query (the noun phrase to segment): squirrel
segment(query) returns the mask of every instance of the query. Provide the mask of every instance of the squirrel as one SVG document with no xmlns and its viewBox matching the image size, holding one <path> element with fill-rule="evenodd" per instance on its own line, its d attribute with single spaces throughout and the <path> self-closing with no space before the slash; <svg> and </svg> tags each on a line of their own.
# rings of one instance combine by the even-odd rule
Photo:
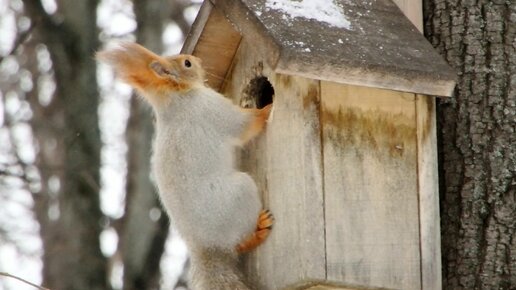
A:
<svg viewBox="0 0 516 290">
<path fill-rule="evenodd" d="M 222 95 L 205 85 L 205 74 L 200 59 L 192 55 L 160 56 L 135 43 L 121 43 L 118 47 L 99 52 L 95 55 L 99 61 L 110 65 L 121 80 L 129 84 L 152 106 L 156 119 L 151 164 L 160 199 L 179 234 L 184 240 L 191 255 L 191 285 L 193 289 L 202 290 L 234 289 L 239 290 L 250 289 L 238 268 L 238 255 L 252 250 L 265 241 L 271 231 L 274 219 L 270 211 L 263 209 L 254 180 L 246 173 L 238 171 L 234 164 L 234 146 L 243 145 L 262 131 L 268 119 L 272 104 L 260 109 L 247 109 L 238 107 Z"/>
</svg>

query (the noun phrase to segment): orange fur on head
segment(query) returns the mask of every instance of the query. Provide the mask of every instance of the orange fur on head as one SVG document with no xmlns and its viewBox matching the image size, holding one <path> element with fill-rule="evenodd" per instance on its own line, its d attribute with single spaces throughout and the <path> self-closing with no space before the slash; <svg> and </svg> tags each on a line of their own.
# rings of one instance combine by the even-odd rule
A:
<svg viewBox="0 0 516 290">
<path fill-rule="evenodd" d="M 188 78 L 183 78 L 182 72 L 178 71 L 178 65 L 174 62 L 182 57 L 190 57 L 200 65 L 200 61 L 196 57 L 180 55 L 175 57 L 169 57 L 165 58 L 157 55 L 140 45 L 135 43 L 130 43 L 126 42 L 113 49 L 98 52 L 95 57 L 100 61 L 112 66 L 119 77 L 137 90 L 152 103 L 163 101 L 170 92 L 185 91 L 191 89 L 195 82 Z M 162 71 L 167 73 L 160 74 L 155 70 L 152 69 L 151 64 L 156 64 L 157 61 L 159 67 L 163 68 Z"/>
</svg>

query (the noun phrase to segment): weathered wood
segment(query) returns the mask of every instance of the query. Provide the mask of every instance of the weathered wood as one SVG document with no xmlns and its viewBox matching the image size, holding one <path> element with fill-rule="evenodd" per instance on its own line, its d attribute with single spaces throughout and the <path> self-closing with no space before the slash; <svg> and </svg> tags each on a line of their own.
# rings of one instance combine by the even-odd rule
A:
<svg viewBox="0 0 516 290">
<path fill-rule="evenodd" d="M 337 2 L 351 23 L 351 29 L 335 27 L 322 22 L 300 17 L 293 18 L 285 16 L 283 12 L 265 7 L 265 0 L 218 0 L 215 5 L 236 25 L 243 35 L 253 35 L 256 43 L 270 48 L 266 60 L 277 72 L 310 78 L 344 83 L 420 93 L 431 95 L 450 96 L 454 88 L 456 75 L 414 26 L 390 0 L 385 0 L 354 2 L 341 0 Z"/>
<path fill-rule="evenodd" d="M 418 168 L 417 166 L 418 180 L 419 203 L 420 219 L 420 229 L 422 290 L 428 290 L 441 289 L 441 260 L 440 237 L 439 201 L 438 182 L 438 163 L 436 133 L 436 123 L 435 100 L 427 96 L 417 95 L 416 100 L 417 144 Z"/>
<path fill-rule="evenodd" d="M 241 39 L 241 35 L 235 29 L 232 25 L 216 7 L 212 7 L 210 1 L 205 1 L 201 10 L 196 24 L 192 29 L 182 51 L 185 53 L 190 53 L 202 59 L 203 66 L 207 74 L 208 85 L 216 90 L 220 89 L 228 71 Z"/>
<path fill-rule="evenodd" d="M 434 80 L 430 77 L 426 78 L 411 79 L 410 73 L 402 77 L 393 73 L 371 70 L 366 67 L 359 67 L 353 68 L 343 66 L 339 68 L 335 67 L 319 66 L 320 63 L 326 63 L 332 61 L 329 59 L 312 59 L 308 56 L 304 56 L 305 59 L 298 59 L 294 61 L 284 62 L 280 60 L 276 70 L 278 73 L 301 76 L 307 78 L 317 79 L 345 84 L 375 88 L 379 88 L 441 96 L 451 96 L 455 85 L 455 81 L 446 81 Z M 307 64 L 308 61 L 312 61 L 319 64 Z"/>
<path fill-rule="evenodd" d="M 322 168 L 318 106 L 319 98 L 318 82 L 296 77 L 276 75 L 267 64 L 263 63 L 262 54 L 256 54 L 251 41 L 244 37 L 234 61 L 227 85 L 223 91 L 241 105 L 253 103 L 252 96 L 247 95 L 249 82 L 257 76 L 267 76 L 275 90 L 273 119 L 268 123 L 265 133 L 256 140 L 251 142 L 241 156 L 241 166 L 253 176 L 263 194 L 264 205 L 272 211 L 276 219 L 275 225 L 271 235 L 265 243 L 249 256 L 246 264 L 248 274 L 258 289 L 278 289 L 297 282 L 307 280 L 323 280 L 325 276 L 324 227 L 322 181 Z"/>
<path fill-rule="evenodd" d="M 332 27 L 320 22 L 301 18 L 290 19 L 280 12 L 272 9 L 266 9 L 264 0 L 240 0 L 236 1 L 222 0 L 216 1 L 212 0 L 225 16 L 235 24 L 235 28 L 261 46 L 267 47 L 267 54 L 262 57 L 277 73 L 296 75 L 310 78 L 343 83 L 442 96 L 450 96 L 455 86 L 456 75 L 420 34 L 421 28 L 421 1 L 395 0 L 399 6 L 417 27 L 417 29 L 408 21 L 390 0 L 382 0 L 360 4 L 343 1 L 339 4 L 348 15 L 352 24 L 352 29 Z M 195 47 L 203 47 L 203 43 L 199 41 L 202 30 L 211 26 L 205 16 L 210 12 L 212 3 L 207 0 L 203 5 L 198 22 L 194 26 L 188 37 L 183 51 L 190 52 Z M 219 58 L 212 55 L 235 52 L 222 47 L 217 50 L 212 47 L 198 54 L 201 58 L 212 60 Z M 219 88 L 220 84 L 212 78 L 219 79 L 229 67 L 223 60 L 221 67 L 215 60 L 212 70 L 217 71 L 216 77 L 210 77 L 210 83 Z M 224 39 L 228 34 L 223 33 L 217 34 L 209 33 L 207 37 L 218 42 L 232 44 L 231 37 Z M 225 31 L 224 23 L 216 23 L 217 31 Z M 409 43 L 410 45 L 398 45 L 401 43 Z"/>
<path fill-rule="evenodd" d="M 325 285 L 316 285 L 318 286 L 314 286 L 307 288 L 299 288 L 299 290 L 375 290 L 380 288 L 358 288 L 352 287 L 354 288 L 346 287 L 327 286 Z"/>
<path fill-rule="evenodd" d="M 392 0 L 400 9 L 404 14 L 412 23 L 418 29 L 420 33 L 423 33 L 423 21 L 422 0 Z"/>
<path fill-rule="evenodd" d="M 422 95 L 416 95 L 417 146 L 418 166 L 417 170 L 418 176 L 419 207 L 420 223 L 421 265 L 421 284 L 423 290 L 441 289 L 442 285 L 441 280 L 441 260 L 440 237 L 439 197 L 438 186 L 438 166 L 436 126 L 436 120 L 435 101 L 430 97 Z M 393 0 L 402 11 L 421 32 L 423 23 L 422 14 L 422 1 L 400 0 Z"/>
<path fill-rule="evenodd" d="M 340 282 L 318 281 L 313 281 L 305 283 L 300 283 L 296 285 L 293 285 L 281 290 L 395 290 L 393 289 L 383 288 L 354 285 Z"/>
<path fill-rule="evenodd" d="M 209 1 L 204 1 L 200 8 L 196 18 L 193 23 L 182 47 L 181 52 L 183 54 L 192 54 L 194 50 L 198 43 L 199 38 L 203 30 L 206 25 L 208 18 L 213 8 L 213 4 Z"/>
<path fill-rule="evenodd" d="M 415 98 L 414 94 L 321 82 L 321 108 L 325 203 L 327 266 L 327 279 L 365 285 L 387 287 L 397 289 L 421 289 L 420 259 L 417 170 Z"/>
<path fill-rule="evenodd" d="M 224 0 L 220 1 L 210 0 L 212 2 L 219 8 L 226 17 L 228 19 L 233 23 L 237 30 L 255 44 L 250 49 L 259 48 L 262 55 L 261 57 L 265 64 L 275 69 L 279 57 L 280 49 L 281 48 L 274 38 L 271 37 L 267 32 L 267 30 L 260 21 L 256 14 L 251 12 L 244 2 L 239 0 L 235 1 L 230 1 Z"/>
<path fill-rule="evenodd" d="M 211 0 L 204 9 L 197 30 L 202 30 L 188 44 L 193 54 L 203 58 L 208 72 L 214 75 L 209 82 L 243 106 L 254 106 L 255 101 L 248 86 L 253 78 L 263 76 L 268 78 L 275 90 L 274 117 L 263 136 L 252 142 L 241 154 L 241 166 L 253 176 L 263 194 L 264 203 L 276 216 L 275 230 L 269 240 L 246 260 L 247 273 L 258 289 L 279 289 L 301 281 L 313 281 L 295 289 L 363 289 L 355 286 L 341 286 L 315 282 L 328 280 L 367 286 L 387 287 L 393 289 L 440 289 L 440 273 L 439 214 L 436 166 L 435 109 L 432 97 L 392 90 L 442 95 L 451 95 L 455 76 L 422 38 L 417 29 L 421 30 L 421 1 L 393 0 L 417 27 L 408 22 L 391 0 L 376 0 L 367 11 L 360 3 L 341 1 L 341 6 L 352 8 L 358 30 L 348 31 L 305 19 L 284 19 L 277 12 L 263 9 L 264 0 Z M 399 43 L 411 43 L 407 48 Z"/>
</svg>

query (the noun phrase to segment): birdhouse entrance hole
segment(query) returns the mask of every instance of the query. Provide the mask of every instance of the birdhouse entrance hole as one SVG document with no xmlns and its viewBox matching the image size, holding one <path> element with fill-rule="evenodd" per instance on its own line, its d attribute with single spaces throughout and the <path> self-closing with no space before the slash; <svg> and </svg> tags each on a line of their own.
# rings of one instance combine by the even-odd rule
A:
<svg viewBox="0 0 516 290">
<path fill-rule="evenodd" d="M 267 78 L 268 77 L 260 76 L 251 80 L 246 91 L 249 96 L 255 101 L 256 108 L 260 109 L 264 107 L 273 102 L 274 89 L 272 85 Z"/>
</svg>

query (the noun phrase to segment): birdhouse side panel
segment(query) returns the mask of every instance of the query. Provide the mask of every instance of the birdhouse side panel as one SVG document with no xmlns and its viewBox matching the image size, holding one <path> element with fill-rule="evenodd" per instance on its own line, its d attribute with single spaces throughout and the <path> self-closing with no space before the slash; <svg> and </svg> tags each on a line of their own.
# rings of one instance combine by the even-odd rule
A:
<svg viewBox="0 0 516 290">
<path fill-rule="evenodd" d="M 421 288 L 417 167 L 417 160 L 415 94 L 339 84 L 321 81 L 321 111 L 325 204 L 327 263 L 327 279 L 360 285 L 412 290 Z"/>
<path fill-rule="evenodd" d="M 206 77 L 208 85 L 216 90 L 220 90 L 235 54 L 239 46 L 241 35 L 222 13 L 217 7 L 213 6 L 210 1 L 205 1 L 202 6 L 198 17 L 190 34 L 187 42 L 183 48 L 182 53 L 192 54 L 202 59 L 202 64 L 206 71 Z"/>
<path fill-rule="evenodd" d="M 325 273 L 324 226 L 322 180 L 322 166 L 319 119 L 319 82 L 302 78 L 275 74 L 267 64 L 260 47 L 244 36 L 234 60 L 223 89 L 224 93 L 243 107 L 255 107 L 257 98 L 261 91 L 259 87 L 262 83 L 254 80 L 266 78 L 274 90 L 274 107 L 272 115 L 263 134 L 246 146 L 240 154 L 239 167 L 253 176 L 263 197 L 264 205 L 272 211 L 276 220 L 273 230 L 267 241 L 246 258 L 246 274 L 258 289 L 278 289 L 305 280 L 324 280 Z"/>
<path fill-rule="evenodd" d="M 416 108 L 418 132 L 417 142 L 418 148 L 418 187 L 420 203 L 420 216 L 422 285 L 422 290 L 438 290 L 442 288 L 441 265 L 440 228 L 438 177 L 438 158 L 437 149 L 435 99 L 432 96 L 416 95 Z"/>
</svg>

